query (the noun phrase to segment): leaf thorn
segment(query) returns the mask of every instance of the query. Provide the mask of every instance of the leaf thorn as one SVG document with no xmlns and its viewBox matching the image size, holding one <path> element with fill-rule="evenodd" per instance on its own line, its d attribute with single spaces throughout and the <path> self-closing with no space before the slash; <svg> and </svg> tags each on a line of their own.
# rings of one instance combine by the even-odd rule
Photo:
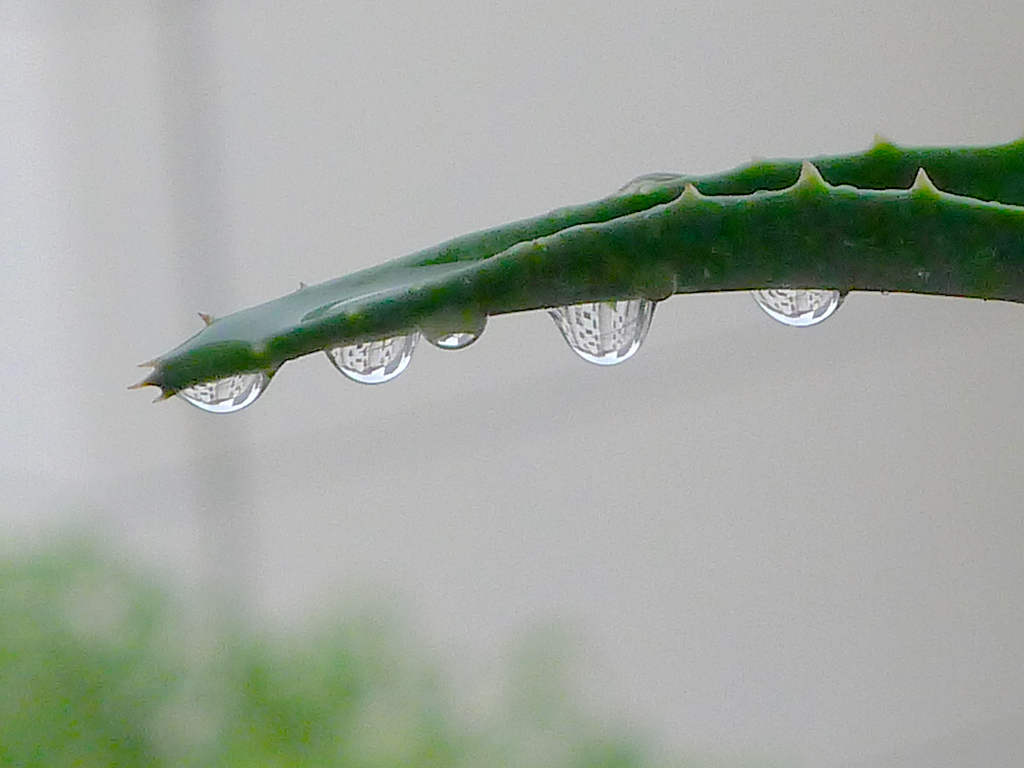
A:
<svg viewBox="0 0 1024 768">
<path fill-rule="evenodd" d="M 880 133 L 876 133 L 873 138 L 872 149 L 875 150 L 885 147 L 894 147 L 894 143 Z"/>
<path fill-rule="evenodd" d="M 829 186 L 822 176 L 818 168 L 810 160 L 803 160 L 799 177 L 794 187 L 797 189 L 818 190 L 825 190 Z"/>
<path fill-rule="evenodd" d="M 704 197 L 705 197 L 692 182 L 686 182 L 684 188 L 683 192 L 680 197 L 681 200 L 686 201 L 695 201 Z"/>
<path fill-rule="evenodd" d="M 919 167 L 914 181 L 910 189 L 913 192 L 922 193 L 930 195 L 936 195 L 940 192 L 923 167 Z"/>
</svg>

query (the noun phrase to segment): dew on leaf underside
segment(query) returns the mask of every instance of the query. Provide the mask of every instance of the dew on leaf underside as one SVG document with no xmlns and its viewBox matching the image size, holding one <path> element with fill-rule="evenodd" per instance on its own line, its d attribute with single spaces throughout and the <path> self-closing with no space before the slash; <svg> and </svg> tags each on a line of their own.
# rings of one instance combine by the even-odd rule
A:
<svg viewBox="0 0 1024 768">
<path fill-rule="evenodd" d="M 548 310 L 570 348 L 586 361 L 603 366 L 618 364 L 630 358 L 639 350 L 649 331 L 656 303 L 648 298 L 582 303 Z M 407 368 L 421 333 L 413 332 L 374 341 L 332 347 L 324 350 L 333 365 L 348 378 L 363 384 L 384 383 L 397 377 Z M 757 303 L 772 319 L 793 327 L 806 327 L 818 324 L 832 315 L 845 299 L 845 292 L 828 289 L 764 289 L 751 292 Z M 234 413 L 254 403 L 267 388 L 271 377 L 267 371 L 256 371 L 237 374 L 187 387 L 177 393 L 184 400 L 205 411 L 215 413 Z M 423 333 L 429 342 L 442 349 L 462 349 L 476 341 L 484 331 L 482 323 L 479 329 Z"/>
<path fill-rule="evenodd" d="M 845 293 L 829 289 L 765 289 L 753 291 L 752 295 L 760 308 L 771 317 L 779 322 L 792 327 L 808 327 L 820 323 L 832 315 L 839 307 L 845 298 Z"/>
<path fill-rule="evenodd" d="M 332 347 L 325 350 L 328 357 L 338 370 L 353 381 L 365 384 L 377 384 L 391 381 L 403 372 L 409 364 L 420 333 L 415 331 L 409 334 L 390 337 L 375 341 Z"/>
<path fill-rule="evenodd" d="M 612 365 L 620 363 L 632 357 L 643 343 L 651 324 L 655 303 L 648 299 L 624 300 L 582 303 L 550 310 L 550 314 L 570 347 L 586 361 L 600 365 Z"/>
<path fill-rule="evenodd" d="M 237 374 L 211 381 L 202 382 L 183 389 L 177 393 L 184 400 L 205 411 L 215 413 L 231 413 L 239 411 L 256 401 L 265 390 L 271 378 L 266 372 L 258 371 Z"/>
</svg>

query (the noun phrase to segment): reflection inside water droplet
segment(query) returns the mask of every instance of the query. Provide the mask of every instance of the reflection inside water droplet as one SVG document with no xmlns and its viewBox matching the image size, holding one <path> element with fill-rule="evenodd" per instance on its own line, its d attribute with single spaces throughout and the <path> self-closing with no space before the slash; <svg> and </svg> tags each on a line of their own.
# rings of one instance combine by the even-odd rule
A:
<svg viewBox="0 0 1024 768">
<path fill-rule="evenodd" d="M 584 303 L 550 310 L 550 314 L 570 347 L 586 361 L 600 365 L 613 365 L 623 362 L 635 354 L 645 339 L 651 324 L 655 303 L 648 299 L 626 300 Z"/>
<path fill-rule="evenodd" d="M 818 324 L 832 315 L 842 303 L 846 294 L 837 290 L 823 289 L 767 289 L 753 291 L 752 295 L 759 306 L 772 318 L 790 327 L 808 327 Z"/>
<path fill-rule="evenodd" d="M 375 341 L 329 348 L 324 352 L 339 371 L 354 381 L 365 384 L 378 384 L 393 380 L 407 368 L 419 336 L 418 331 L 410 334 L 395 336 Z"/>
<path fill-rule="evenodd" d="M 454 332 L 450 333 L 446 333 L 435 336 L 425 336 L 428 342 L 439 348 L 449 350 L 463 349 L 471 344 L 479 338 L 479 335 L 466 332 Z"/>
<path fill-rule="evenodd" d="M 191 404 L 205 411 L 215 413 L 234 413 L 255 402 L 265 390 L 271 378 L 266 372 L 259 371 L 233 375 L 220 379 L 196 384 L 177 392 L 179 396 Z"/>
<path fill-rule="evenodd" d="M 486 316 L 481 316 L 478 321 L 469 321 L 467 325 L 458 330 L 450 330 L 442 332 L 425 329 L 421 329 L 423 337 L 431 344 L 441 349 L 451 350 L 464 349 L 480 338 L 485 328 L 486 322 Z"/>
</svg>

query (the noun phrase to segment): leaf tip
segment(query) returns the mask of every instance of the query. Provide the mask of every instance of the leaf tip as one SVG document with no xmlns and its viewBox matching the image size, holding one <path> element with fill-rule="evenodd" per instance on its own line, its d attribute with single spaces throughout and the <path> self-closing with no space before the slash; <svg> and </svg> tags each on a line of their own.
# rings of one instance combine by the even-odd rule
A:
<svg viewBox="0 0 1024 768">
<path fill-rule="evenodd" d="M 148 386 L 159 386 L 154 379 L 155 371 L 140 381 L 127 387 L 128 390 L 136 390 Z"/>
</svg>

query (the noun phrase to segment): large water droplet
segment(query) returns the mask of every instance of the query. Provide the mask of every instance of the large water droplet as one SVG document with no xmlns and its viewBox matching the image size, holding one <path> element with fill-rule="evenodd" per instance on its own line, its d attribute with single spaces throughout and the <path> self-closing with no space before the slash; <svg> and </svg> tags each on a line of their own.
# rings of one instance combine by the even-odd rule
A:
<svg viewBox="0 0 1024 768">
<path fill-rule="evenodd" d="M 181 390 L 177 394 L 191 404 L 205 411 L 213 413 L 234 413 L 255 402 L 265 390 L 271 378 L 266 372 L 260 371 L 233 375 L 221 379 L 199 383 Z"/>
<path fill-rule="evenodd" d="M 325 350 L 328 357 L 338 370 L 352 380 L 365 384 L 377 384 L 391 381 L 403 372 L 409 364 L 419 336 L 419 331 L 410 334 L 391 337 L 380 340 L 330 348 Z"/>
<path fill-rule="evenodd" d="M 837 290 L 821 289 L 765 289 L 753 291 L 753 296 L 758 305 L 772 318 L 786 325 L 794 327 L 806 327 L 818 324 L 832 315 L 842 303 L 846 294 Z"/>
<path fill-rule="evenodd" d="M 472 328 L 466 327 L 459 330 L 451 330 L 440 332 L 432 330 L 422 329 L 422 334 L 427 341 L 440 349 L 451 350 L 464 349 L 477 340 L 483 333 L 486 323 L 486 317 L 481 317 L 478 323 L 474 323 Z"/>
<path fill-rule="evenodd" d="M 627 300 L 586 303 L 552 309 L 550 313 L 570 347 L 586 361 L 600 365 L 611 365 L 623 362 L 633 356 L 643 343 L 651 324 L 655 303 L 648 299 Z"/>
</svg>

